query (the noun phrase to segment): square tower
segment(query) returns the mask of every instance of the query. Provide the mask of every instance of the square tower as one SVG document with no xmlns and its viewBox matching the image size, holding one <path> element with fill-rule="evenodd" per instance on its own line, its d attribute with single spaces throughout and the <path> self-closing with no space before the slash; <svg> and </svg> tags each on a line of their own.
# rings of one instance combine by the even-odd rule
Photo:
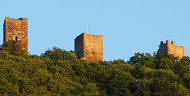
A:
<svg viewBox="0 0 190 96">
<path fill-rule="evenodd" d="M 176 42 L 174 41 L 167 40 L 166 42 L 161 41 L 160 48 L 159 46 L 158 54 L 166 55 L 171 54 L 176 57 L 179 57 L 180 60 L 184 55 L 185 57 L 185 48 L 182 46 L 178 46 L 174 43 Z"/>
<path fill-rule="evenodd" d="M 94 35 L 86 33 L 82 33 L 82 34 L 75 38 L 75 51 L 79 59 L 82 59 L 90 61 L 104 61 L 104 39 L 103 35 Z"/>
<path fill-rule="evenodd" d="M 13 19 L 13 18 L 6 17 L 6 19 L 5 19 L 3 28 L 4 34 L 4 42 L 10 41 L 11 40 L 15 41 L 19 44 L 21 45 L 22 49 L 28 51 L 28 19 L 26 18 Z"/>
</svg>

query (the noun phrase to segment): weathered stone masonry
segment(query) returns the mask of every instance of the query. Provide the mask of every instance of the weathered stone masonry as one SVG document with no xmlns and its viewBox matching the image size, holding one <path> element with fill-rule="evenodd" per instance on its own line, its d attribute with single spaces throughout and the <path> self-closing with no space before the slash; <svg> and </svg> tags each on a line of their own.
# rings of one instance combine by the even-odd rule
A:
<svg viewBox="0 0 190 96">
<path fill-rule="evenodd" d="M 84 59 L 90 61 L 104 61 L 104 42 L 103 44 L 104 40 L 102 39 L 104 39 L 103 35 L 94 35 L 86 33 L 82 33 L 82 34 L 75 38 L 75 51 L 79 59 Z"/>
<path fill-rule="evenodd" d="M 175 41 L 173 41 L 167 40 L 166 43 L 162 41 L 161 42 L 158 52 L 158 54 L 163 54 L 164 55 L 171 54 L 175 56 L 176 57 L 183 58 L 181 57 L 185 56 L 185 48 L 183 46 L 179 46 L 175 45 Z"/>
<path fill-rule="evenodd" d="M 6 42 L 10 40 L 14 40 L 15 41 L 23 47 L 21 48 L 28 51 L 28 19 L 26 18 L 13 19 L 13 18 L 6 17 L 5 21 L 4 22 L 4 42 Z"/>
</svg>

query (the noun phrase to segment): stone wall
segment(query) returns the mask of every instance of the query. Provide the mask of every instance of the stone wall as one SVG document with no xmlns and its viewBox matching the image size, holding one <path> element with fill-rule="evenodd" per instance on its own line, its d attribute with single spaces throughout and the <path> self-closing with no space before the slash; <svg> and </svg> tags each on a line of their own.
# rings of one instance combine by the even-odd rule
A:
<svg viewBox="0 0 190 96">
<path fill-rule="evenodd" d="M 173 41 L 167 40 L 165 44 L 163 41 L 162 41 L 160 45 L 160 47 L 158 51 L 158 54 L 163 54 L 164 55 L 171 54 L 175 56 L 176 57 L 183 58 L 181 57 L 185 56 L 185 48 L 183 46 L 179 46 L 175 45 L 175 41 Z"/>
<path fill-rule="evenodd" d="M 104 42 L 103 44 L 104 40 L 102 39 L 104 39 L 103 35 L 94 35 L 86 33 L 82 33 L 82 34 L 78 36 L 75 40 L 75 52 L 76 52 L 78 57 L 82 59 L 85 59 L 89 61 L 104 61 Z"/>
<path fill-rule="evenodd" d="M 81 35 L 80 35 L 76 38 L 75 39 L 75 53 L 77 54 L 78 58 L 83 58 L 84 60 L 84 37 L 82 33 Z"/>
<path fill-rule="evenodd" d="M 26 18 L 13 19 L 13 18 L 6 17 L 5 21 L 4 22 L 4 42 L 6 42 L 10 40 L 13 40 L 17 42 L 21 45 L 23 50 L 27 50 L 28 52 L 28 19 Z"/>
</svg>

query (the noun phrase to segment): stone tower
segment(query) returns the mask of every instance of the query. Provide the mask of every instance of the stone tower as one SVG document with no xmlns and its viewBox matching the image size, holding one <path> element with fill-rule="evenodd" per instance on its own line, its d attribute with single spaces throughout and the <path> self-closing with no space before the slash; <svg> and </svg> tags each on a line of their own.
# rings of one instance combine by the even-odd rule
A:
<svg viewBox="0 0 190 96">
<path fill-rule="evenodd" d="M 6 42 L 10 40 L 16 41 L 17 43 L 21 45 L 22 49 L 28 51 L 28 19 L 26 18 L 13 19 L 13 18 L 6 17 L 5 21 L 4 22 L 4 42 Z"/>
<path fill-rule="evenodd" d="M 179 46 L 175 45 L 175 41 L 166 40 L 168 41 L 164 42 L 162 40 L 159 48 L 158 53 L 159 54 L 163 54 L 164 55 L 171 54 L 176 57 L 179 57 L 180 60 L 184 55 L 185 57 L 185 48 L 183 46 Z"/>
<path fill-rule="evenodd" d="M 82 59 L 90 61 L 104 61 L 104 39 L 103 35 L 94 35 L 86 33 L 82 33 L 82 34 L 75 38 L 75 51 L 79 59 Z"/>
</svg>

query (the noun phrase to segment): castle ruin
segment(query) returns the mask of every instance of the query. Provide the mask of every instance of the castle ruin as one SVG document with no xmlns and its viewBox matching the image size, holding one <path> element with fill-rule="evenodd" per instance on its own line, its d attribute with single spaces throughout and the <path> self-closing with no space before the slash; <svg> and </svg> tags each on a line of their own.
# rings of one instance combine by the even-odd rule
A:
<svg viewBox="0 0 190 96">
<path fill-rule="evenodd" d="M 184 55 L 185 57 L 185 48 L 182 46 L 178 46 L 174 43 L 176 42 L 174 41 L 167 40 L 166 42 L 161 41 L 160 48 L 159 46 L 158 54 L 165 55 L 171 54 L 176 57 L 179 57 L 180 60 Z"/>
<path fill-rule="evenodd" d="M 22 49 L 28 51 L 28 19 L 26 18 L 13 19 L 13 18 L 6 17 L 6 19 L 5 19 L 3 28 L 5 29 L 3 29 L 4 35 L 4 42 L 6 42 L 12 40 L 21 45 Z"/>
<path fill-rule="evenodd" d="M 75 38 L 75 51 L 79 59 L 82 59 L 90 61 L 104 61 L 104 42 L 103 38 L 104 39 L 103 35 L 94 35 L 86 33 L 82 33 L 82 34 Z"/>
</svg>

